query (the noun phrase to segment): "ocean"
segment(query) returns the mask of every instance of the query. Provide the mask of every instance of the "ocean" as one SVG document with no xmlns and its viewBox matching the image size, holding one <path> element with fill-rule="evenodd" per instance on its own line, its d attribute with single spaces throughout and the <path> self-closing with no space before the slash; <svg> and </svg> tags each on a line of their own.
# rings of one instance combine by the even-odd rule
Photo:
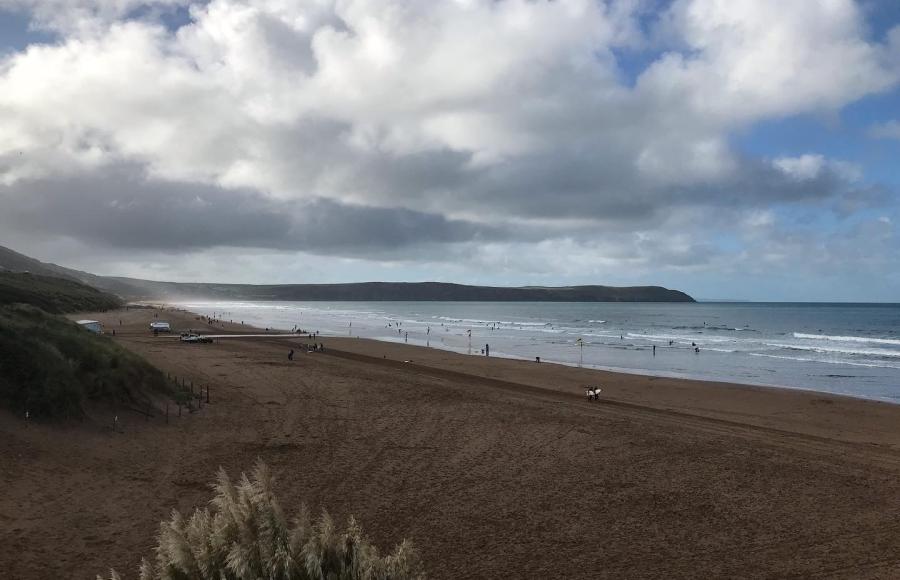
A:
<svg viewBox="0 0 900 580">
<path fill-rule="evenodd" d="M 178 305 L 195 312 L 262 327 L 319 331 L 322 335 L 353 336 L 432 347 L 480 356 L 487 344 L 491 356 L 547 361 L 622 372 L 811 390 L 900 403 L 900 304 L 742 303 L 546 303 L 450 302 L 211 302 L 190 301 Z"/>
</svg>

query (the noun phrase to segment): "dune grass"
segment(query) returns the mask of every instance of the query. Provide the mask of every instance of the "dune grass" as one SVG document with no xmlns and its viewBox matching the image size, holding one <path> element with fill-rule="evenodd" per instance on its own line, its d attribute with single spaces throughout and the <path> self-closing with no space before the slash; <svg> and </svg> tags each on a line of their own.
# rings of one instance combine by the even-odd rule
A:
<svg viewBox="0 0 900 580">
<path fill-rule="evenodd" d="M 0 271 L 0 403 L 18 413 L 26 413 L 35 418 L 78 417 L 83 413 L 84 403 L 92 400 L 143 405 L 151 392 L 169 393 L 171 387 L 160 372 L 139 357 L 106 338 L 94 335 L 55 313 L 109 310 L 122 305 L 120 298 L 72 280 L 31 274 Z"/>
<path fill-rule="evenodd" d="M 273 477 L 266 465 L 259 461 L 249 477 L 243 473 L 239 483 L 233 483 L 222 469 L 218 473 L 210 508 L 198 509 L 187 520 L 175 510 L 170 520 L 161 522 L 155 561 L 142 560 L 139 580 L 421 580 L 425 578 L 419 557 L 408 540 L 401 542 L 392 553 L 382 556 L 365 537 L 359 524 L 351 516 L 345 531 L 339 532 L 326 512 L 313 523 L 304 505 L 292 520 L 287 519 L 273 491 Z M 110 572 L 110 580 L 121 580 L 114 570 Z"/>
<path fill-rule="evenodd" d="M 172 388 L 161 372 L 138 356 L 126 350 L 107 338 L 90 333 L 68 320 L 27 304 L 0 306 L 0 403 L 18 413 L 28 412 L 34 418 L 77 417 L 82 414 L 84 403 L 91 400 L 142 405 L 150 392 L 169 393 Z"/>
</svg>

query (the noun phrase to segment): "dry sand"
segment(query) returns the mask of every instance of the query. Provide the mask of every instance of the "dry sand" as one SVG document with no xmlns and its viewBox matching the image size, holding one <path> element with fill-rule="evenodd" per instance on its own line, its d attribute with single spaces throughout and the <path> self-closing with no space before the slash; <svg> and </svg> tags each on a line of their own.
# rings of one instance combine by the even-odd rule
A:
<svg viewBox="0 0 900 580">
<path fill-rule="evenodd" d="M 166 424 L 160 415 L 149 420 L 127 409 L 94 409 L 88 422 L 65 425 L 29 424 L 4 412 L 0 420 L 0 577 L 14 579 L 91 578 L 113 566 L 133 579 L 140 555 L 151 556 L 158 524 L 174 508 L 185 511 L 209 501 L 208 484 L 219 465 L 236 475 L 262 457 L 272 468 L 287 511 L 302 501 L 342 519 L 354 513 L 376 543 L 387 549 L 403 537 L 411 537 L 420 548 L 432 578 L 899 578 L 900 570 L 900 407 L 819 394 L 597 372 L 543 363 L 469 357 L 436 350 L 344 338 L 325 338 L 326 353 L 306 354 L 296 338 L 224 339 L 212 345 L 183 345 L 175 338 L 149 336 L 150 309 L 92 315 L 118 331 L 115 339 L 168 372 L 210 387 L 211 404 Z M 175 328 L 211 329 L 186 313 L 165 313 Z M 587 402 L 582 386 L 603 384 L 604 401 Z M 118 412 L 124 433 L 102 428 Z M 298 350 L 293 363 L 285 357 L 290 347 Z"/>
</svg>

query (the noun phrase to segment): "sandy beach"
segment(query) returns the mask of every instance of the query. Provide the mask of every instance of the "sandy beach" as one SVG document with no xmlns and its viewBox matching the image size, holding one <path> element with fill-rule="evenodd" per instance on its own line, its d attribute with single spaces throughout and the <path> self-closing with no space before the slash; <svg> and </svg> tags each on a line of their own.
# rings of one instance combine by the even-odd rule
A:
<svg viewBox="0 0 900 580">
<path fill-rule="evenodd" d="M 151 557 L 159 521 L 176 508 L 186 512 L 209 501 L 209 483 L 219 465 L 235 475 L 261 458 L 274 470 L 282 503 L 289 512 L 303 500 L 315 510 L 325 508 L 341 521 L 352 513 L 383 550 L 407 536 L 419 546 L 431 578 L 900 578 L 900 406 L 808 392 L 610 373 L 542 363 L 461 355 L 434 349 L 348 338 L 320 337 L 327 351 L 307 354 L 298 338 L 224 338 L 213 344 L 182 345 L 175 336 L 154 337 L 146 331 L 154 310 L 134 309 L 89 315 L 117 332 L 114 338 L 165 371 L 210 389 L 210 404 L 191 414 L 146 417 L 126 408 L 93 408 L 86 422 L 61 425 L 28 423 L 3 411 L 0 418 L 0 576 L 19 579 L 92 578 L 112 566 L 134 579 L 141 554 Z M 223 333 L 252 331 L 243 325 L 207 325 L 188 312 L 165 312 L 174 328 Z M 584 386 L 602 384 L 602 401 L 586 401 Z M 124 432 L 105 429 L 117 413 Z"/>
</svg>

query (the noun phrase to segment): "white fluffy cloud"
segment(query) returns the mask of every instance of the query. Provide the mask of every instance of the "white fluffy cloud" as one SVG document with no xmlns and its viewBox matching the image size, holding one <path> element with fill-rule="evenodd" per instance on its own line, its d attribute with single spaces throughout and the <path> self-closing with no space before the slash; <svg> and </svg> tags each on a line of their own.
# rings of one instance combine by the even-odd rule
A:
<svg viewBox="0 0 900 580">
<path fill-rule="evenodd" d="M 805 154 L 798 157 L 781 157 L 773 160 L 773 166 L 795 181 L 804 181 L 813 180 L 821 176 L 826 172 L 830 172 L 848 182 L 856 182 L 862 178 L 862 169 L 856 165 L 845 162 L 826 159 L 823 155 L 813 154 Z"/>
<path fill-rule="evenodd" d="M 701 235 L 684 240 L 679 220 L 728 205 L 736 211 L 757 212 L 777 203 L 834 196 L 860 177 L 858 168 L 815 154 L 770 161 L 748 159 L 731 146 L 731 135 L 758 122 L 806 112 L 833 112 L 862 97 L 897 86 L 900 28 L 883 43 L 869 39 L 863 13 L 852 0 L 786 3 L 775 0 L 676 0 L 654 16 L 655 3 L 638 0 L 445 0 L 425 3 L 394 0 L 155 0 L 0 0 L 0 8 L 30 10 L 35 25 L 56 31 L 59 41 L 10 54 L 0 65 L 0 202 L 26 214 L 29 183 L 46 194 L 48 180 L 121 174 L 121 167 L 135 168 L 133 178 L 170 186 L 141 188 L 145 195 L 172 195 L 172 183 L 203 186 L 211 217 L 216 215 L 215 187 L 230 201 L 238 191 L 298 215 L 313 207 L 382 208 L 483 232 L 475 223 L 505 230 L 509 243 L 578 244 L 580 263 L 627 263 L 654 239 L 682 240 L 666 253 L 654 248 L 658 266 L 686 264 L 716 253 Z M 615 250 L 593 233 L 600 227 L 631 232 L 628 244 Z M 654 55 L 642 70 L 623 70 L 620 55 L 636 51 Z M 175 28 L 158 15 L 185 8 L 190 17 Z"/>
</svg>

